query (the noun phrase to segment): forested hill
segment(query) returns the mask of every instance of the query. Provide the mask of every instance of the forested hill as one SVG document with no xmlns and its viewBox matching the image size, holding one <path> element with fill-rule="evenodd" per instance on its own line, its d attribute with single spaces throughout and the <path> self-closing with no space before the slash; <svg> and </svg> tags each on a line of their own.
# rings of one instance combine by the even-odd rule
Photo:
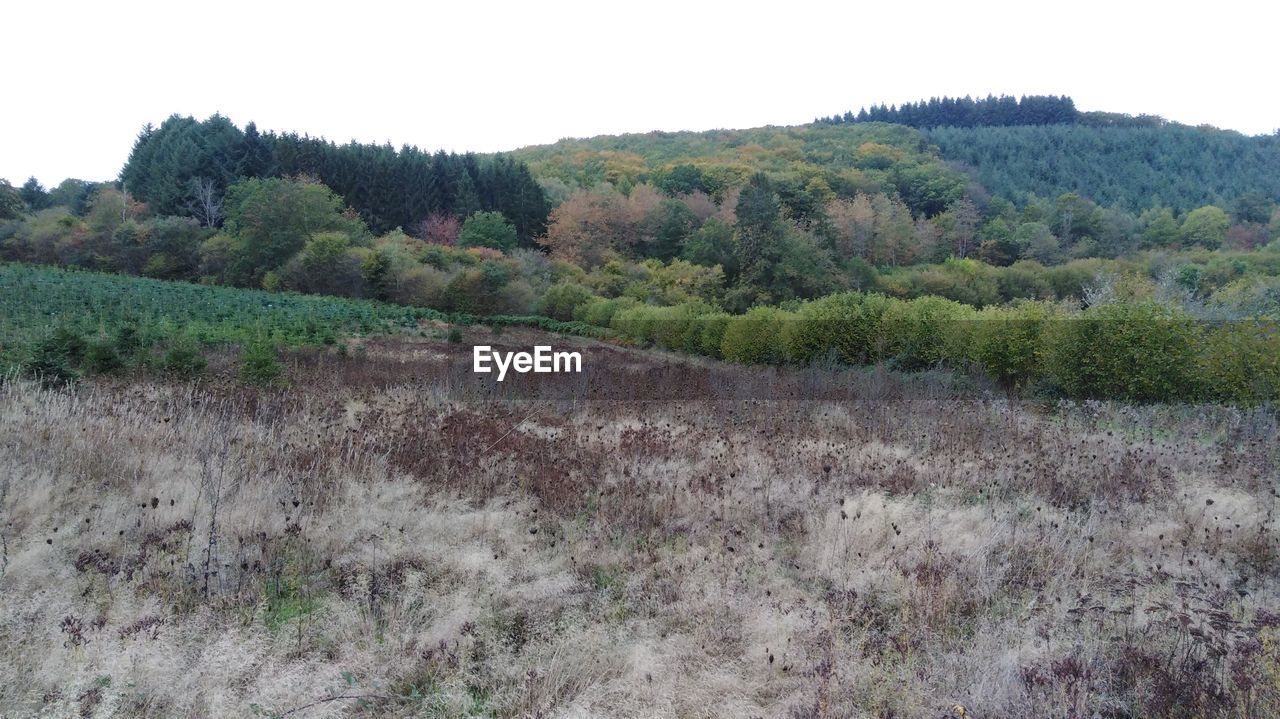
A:
<svg viewBox="0 0 1280 719">
<path fill-rule="evenodd" d="M 1163 205 L 1179 212 L 1210 204 L 1229 206 L 1243 194 L 1255 192 L 1280 200 L 1280 135 L 1248 137 L 1235 132 L 1171 124 L 1143 127 L 1070 124 L 1005 127 L 945 127 L 926 130 L 928 139 L 937 145 L 944 159 L 968 166 L 988 191 L 1021 204 L 1031 195 L 1054 197 L 1073 191 L 1104 206 L 1117 206 L 1132 211 Z"/>
<path fill-rule="evenodd" d="M 522 148 L 511 153 L 515 159 L 526 162 L 555 202 L 577 188 L 590 188 L 606 183 L 624 192 L 639 184 L 649 183 L 670 194 L 704 192 L 716 198 L 744 185 L 755 172 L 768 173 L 793 215 L 806 215 L 805 202 L 819 202 L 827 195 L 852 197 L 856 192 L 897 194 L 916 215 L 929 216 L 941 211 L 962 196 L 967 182 L 963 174 L 946 166 L 923 134 L 907 126 L 879 123 L 849 125 L 813 125 L 696 132 L 658 132 L 562 140 L 554 144 Z"/>
<path fill-rule="evenodd" d="M 703 190 L 716 197 L 726 187 L 741 186 L 752 173 L 760 170 L 782 180 L 783 187 L 804 188 L 814 177 L 843 197 L 858 191 L 896 192 L 913 212 L 929 214 L 979 183 L 986 192 L 1023 206 L 1033 195 L 1046 200 L 1074 192 L 1099 204 L 1136 213 L 1151 207 L 1167 207 L 1179 213 L 1212 203 L 1229 208 L 1240 196 L 1256 194 L 1280 201 L 1280 135 L 1249 136 L 1213 128 L 1182 125 L 1154 116 L 1078 111 L 1068 97 L 990 98 L 978 100 L 944 98 L 892 107 L 879 106 L 816 120 L 812 125 L 698 132 L 658 132 L 565 140 L 515 151 L 512 155 L 527 162 L 554 199 L 576 188 L 608 183 L 623 191 L 646 181 L 672 192 Z"/>
</svg>

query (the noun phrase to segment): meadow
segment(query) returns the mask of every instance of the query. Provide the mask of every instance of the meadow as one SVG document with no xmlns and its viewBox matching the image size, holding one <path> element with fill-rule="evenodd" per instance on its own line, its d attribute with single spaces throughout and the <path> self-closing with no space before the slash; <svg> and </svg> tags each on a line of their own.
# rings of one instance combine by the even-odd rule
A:
<svg viewBox="0 0 1280 719">
<path fill-rule="evenodd" d="M 453 341 L 414 329 L 310 344 L 283 352 L 281 383 L 260 388 L 239 381 L 240 349 L 229 345 L 207 347 L 208 368 L 196 381 L 142 371 L 91 376 L 60 390 L 15 377 L 0 387 L 0 703 L 11 716 L 536 717 L 1265 717 L 1280 713 L 1280 558 L 1276 514 L 1280 429 L 1267 408 L 1018 401 L 954 391 L 943 375 L 767 370 L 800 386 L 840 382 L 853 398 L 789 401 L 759 392 L 761 370 L 513 328 L 499 336 L 475 325 Z M 581 346 L 601 385 L 744 387 L 738 400 L 687 393 L 663 401 L 490 399 L 467 388 L 456 368 L 476 343 L 527 347 L 536 341 Z"/>
</svg>

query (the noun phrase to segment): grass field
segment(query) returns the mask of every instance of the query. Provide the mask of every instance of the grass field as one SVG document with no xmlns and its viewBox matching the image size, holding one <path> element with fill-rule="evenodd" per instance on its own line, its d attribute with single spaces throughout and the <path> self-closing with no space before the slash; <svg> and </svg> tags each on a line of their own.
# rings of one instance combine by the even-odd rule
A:
<svg viewBox="0 0 1280 719">
<path fill-rule="evenodd" d="M 858 401 L 469 401 L 451 385 L 455 363 L 492 334 L 476 327 L 455 344 L 413 332 L 360 339 L 360 355 L 322 346 L 285 353 L 287 389 L 259 389 L 236 382 L 233 350 L 212 350 L 207 378 L 195 383 L 137 374 L 91 378 L 66 392 L 14 380 L 0 388 L 0 704 L 10 716 L 875 717 L 969 717 L 1264 717 L 1280 713 L 1280 547 L 1276 538 L 1277 424 L 1265 410 L 1096 404 L 1035 407 L 1004 401 L 924 400 L 865 375 L 878 399 Z M 619 384 L 703 382 L 750 384 L 758 372 L 513 328 L 502 342 L 575 342 L 611 368 L 600 380 Z"/>
</svg>

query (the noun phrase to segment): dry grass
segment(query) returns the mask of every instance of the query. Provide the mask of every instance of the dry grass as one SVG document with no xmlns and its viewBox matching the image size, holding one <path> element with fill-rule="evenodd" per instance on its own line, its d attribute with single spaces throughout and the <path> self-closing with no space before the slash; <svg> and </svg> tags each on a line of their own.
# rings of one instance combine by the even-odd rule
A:
<svg viewBox="0 0 1280 719">
<path fill-rule="evenodd" d="M 760 717 L 943 717 L 958 702 L 974 717 L 1262 717 L 1280 714 L 1280 548 L 1276 539 L 1277 426 L 1269 414 L 1208 408 L 1026 407 L 1002 401 L 745 402 L 464 402 L 446 387 L 447 344 L 397 340 L 369 346 L 360 359 L 313 353 L 290 359 L 291 390 L 251 391 L 219 378 L 200 386 L 135 380 L 93 384 L 66 395 L 15 382 L 0 389 L 0 716 L 171 717 L 237 716 Z M 655 369 L 653 356 L 610 349 L 628 370 L 631 383 Z"/>
</svg>

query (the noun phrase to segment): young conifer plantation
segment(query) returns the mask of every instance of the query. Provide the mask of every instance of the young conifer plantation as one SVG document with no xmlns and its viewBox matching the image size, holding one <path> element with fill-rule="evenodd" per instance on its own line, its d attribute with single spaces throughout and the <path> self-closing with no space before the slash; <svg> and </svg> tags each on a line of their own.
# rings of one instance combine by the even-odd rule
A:
<svg viewBox="0 0 1280 719">
<path fill-rule="evenodd" d="M 264 5 L 194 10 L 15 8 L 14 108 L 1 134 L 0 253 L 0 717 L 207 717 L 977 719 L 1263 719 L 1280 716 L 1280 142 L 1259 87 L 1262 11 L 1023 10 L 779 7 L 767 19 L 705 9 L 395 8 L 376 2 L 335 13 Z M 1182 79 L 1174 96 L 1154 77 L 1150 59 Z M 1101 29 L 1101 16 L 1130 30 L 1121 46 Z M 110 66 L 116 97 L 85 78 Z M 1066 56 L 1075 96 L 1057 88 Z M 1169 52 L 1195 46 L 1194 68 Z"/>
</svg>

